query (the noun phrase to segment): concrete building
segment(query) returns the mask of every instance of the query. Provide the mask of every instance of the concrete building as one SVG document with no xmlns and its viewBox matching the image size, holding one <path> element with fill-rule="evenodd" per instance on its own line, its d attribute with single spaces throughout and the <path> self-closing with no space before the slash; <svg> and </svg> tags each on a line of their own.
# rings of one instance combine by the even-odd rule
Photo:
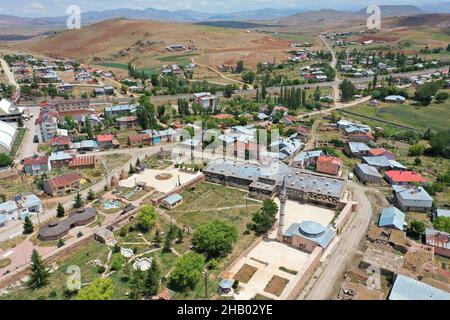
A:
<svg viewBox="0 0 450 320">
<path fill-rule="evenodd" d="M 35 195 L 31 193 L 21 194 L 15 196 L 13 200 L 9 200 L 2 203 L 0 203 L 0 219 L 4 224 L 9 221 L 13 221 L 23 219 L 27 216 L 34 214 L 40 213 L 42 210 L 42 201 Z"/>
<path fill-rule="evenodd" d="M 301 168 L 305 168 L 311 166 L 316 166 L 317 161 L 319 157 L 324 155 L 325 153 L 321 150 L 315 150 L 313 151 L 308 151 L 302 152 L 294 158 L 292 164 L 294 167 Z"/>
<path fill-rule="evenodd" d="M 18 122 L 20 117 L 22 117 L 23 113 L 23 107 L 19 107 L 5 99 L 1 99 L 0 102 L 0 121 L 9 122 Z"/>
<path fill-rule="evenodd" d="M 393 185 L 392 186 L 395 198 L 395 202 L 396 206 L 402 210 L 407 211 L 428 211 L 432 209 L 433 198 L 428 194 L 424 188 L 420 187 L 413 187 Z"/>
<path fill-rule="evenodd" d="M 114 106 L 106 107 L 104 110 L 105 116 L 113 117 L 120 116 L 125 116 L 130 115 L 135 113 L 137 109 L 137 105 L 116 105 Z"/>
<path fill-rule="evenodd" d="M 15 124 L 9 123 L 2 121 L 0 121 L 0 153 L 5 153 L 9 154 L 12 148 L 17 132 L 17 127 Z"/>
<path fill-rule="evenodd" d="M 355 168 L 355 173 L 359 180 L 366 183 L 381 183 L 383 180 L 383 178 L 376 168 L 371 166 L 367 164 L 357 164 Z"/>
<path fill-rule="evenodd" d="M 55 100 L 48 102 L 42 104 L 40 108 L 45 107 L 46 110 L 57 112 L 63 112 L 79 110 L 86 110 L 91 109 L 90 104 L 90 100 L 88 99 L 58 99 L 60 100 Z"/>
<path fill-rule="evenodd" d="M 59 116 L 58 112 L 52 111 L 48 111 L 42 108 L 39 117 L 35 120 L 36 132 L 37 137 L 39 143 L 47 143 L 54 137 L 58 135 L 58 126 Z"/>
<path fill-rule="evenodd" d="M 24 159 L 23 164 L 23 170 L 25 174 L 30 175 L 40 175 L 44 173 L 48 173 L 51 171 L 51 167 L 50 158 L 47 154 L 46 156 L 36 157 L 32 157 Z"/>
<path fill-rule="evenodd" d="M 394 160 L 390 160 L 384 156 L 380 156 L 376 157 L 362 157 L 362 162 L 374 167 L 379 170 L 406 170 L 406 167 Z"/>
<path fill-rule="evenodd" d="M 337 157 L 325 156 L 320 156 L 317 161 L 316 167 L 316 171 L 320 173 L 323 173 L 331 175 L 339 175 L 340 172 L 343 165 L 343 163 L 341 159 Z"/>
<path fill-rule="evenodd" d="M 200 104 L 203 108 L 210 109 L 216 109 L 218 106 L 218 98 L 210 93 L 208 92 L 204 92 L 200 93 L 196 93 L 193 95 L 193 99 L 194 103 L 196 103 Z"/>
<path fill-rule="evenodd" d="M 82 177 L 75 173 L 68 173 L 61 176 L 54 177 L 44 181 L 43 188 L 45 193 L 52 196 L 62 196 L 70 193 L 74 191 L 78 191 L 81 186 L 80 181 Z"/>
<path fill-rule="evenodd" d="M 350 157 L 355 157 L 360 158 L 367 155 L 370 149 L 365 143 L 361 142 L 347 142 L 344 148 L 344 152 Z"/>
</svg>

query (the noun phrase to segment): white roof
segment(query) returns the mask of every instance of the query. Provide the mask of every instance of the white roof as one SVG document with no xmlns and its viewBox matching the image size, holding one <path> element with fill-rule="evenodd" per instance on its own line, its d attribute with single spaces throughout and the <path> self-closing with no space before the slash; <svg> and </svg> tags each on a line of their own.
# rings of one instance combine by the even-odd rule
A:
<svg viewBox="0 0 450 320">
<path fill-rule="evenodd" d="M 6 149 L 10 151 L 13 143 L 17 128 L 16 125 L 2 121 L 0 121 L 0 145 L 5 147 Z"/>
<path fill-rule="evenodd" d="M 0 102 L 0 112 L 2 113 L 9 114 L 10 112 L 11 104 L 12 103 L 5 99 L 2 99 Z"/>
</svg>

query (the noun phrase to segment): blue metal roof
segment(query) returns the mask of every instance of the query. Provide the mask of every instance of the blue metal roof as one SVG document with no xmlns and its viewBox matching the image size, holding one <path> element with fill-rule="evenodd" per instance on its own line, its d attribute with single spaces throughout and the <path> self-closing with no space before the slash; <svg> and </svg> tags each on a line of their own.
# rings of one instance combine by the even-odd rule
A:
<svg viewBox="0 0 450 320">
<path fill-rule="evenodd" d="M 0 225 L 3 225 L 6 221 L 6 217 L 5 219 L 4 215 L 0 214 Z"/>
<path fill-rule="evenodd" d="M 370 150 L 370 146 L 369 148 L 365 143 L 361 142 L 348 142 L 348 145 L 352 153 L 353 153 L 359 152 L 366 151 Z"/>
<path fill-rule="evenodd" d="M 423 187 L 418 187 L 418 188 L 406 186 L 397 185 L 393 185 L 392 187 L 397 197 L 398 197 L 405 200 L 418 200 L 433 201 L 433 199 L 427 192 Z"/>
<path fill-rule="evenodd" d="M 436 216 L 439 217 L 450 217 L 450 210 L 441 209 L 437 209 L 436 212 Z"/>
<path fill-rule="evenodd" d="M 169 196 L 164 199 L 164 201 L 165 201 L 170 204 L 172 205 L 183 199 L 181 195 L 177 194 L 173 194 Z"/>
<path fill-rule="evenodd" d="M 224 289 L 231 289 L 234 283 L 234 281 L 230 279 L 224 279 L 220 281 L 219 286 Z"/>
<path fill-rule="evenodd" d="M 391 292 L 389 296 L 389 300 L 450 300 L 450 294 L 442 290 L 436 288 L 425 283 L 421 282 L 409 277 L 404 276 L 399 274 L 396 279 L 392 288 Z"/>
<path fill-rule="evenodd" d="M 388 207 L 390 208 L 386 208 L 382 209 L 382 210 L 379 222 L 379 227 L 389 227 L 393 226 L 398 229 L 402 231 L 405 223 L 405 214 L 401 211 L 395 207 Z"/>
</svg>

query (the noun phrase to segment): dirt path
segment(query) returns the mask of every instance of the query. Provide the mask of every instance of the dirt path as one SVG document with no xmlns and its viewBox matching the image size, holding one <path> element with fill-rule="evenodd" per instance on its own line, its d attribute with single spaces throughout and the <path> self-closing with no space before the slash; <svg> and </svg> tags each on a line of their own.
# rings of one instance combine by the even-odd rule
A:
<svg viewBox="0 0 450 320">
<path fill-rule="evenodd" d="M 340 96 L 339 85 L 336 81 L 340 81 L 336 67 L 337 63 L 337 59 L 334 52 L 326 40 L 323 36 L 324 35 L 319 35 L 319 37 L 326 48 L 331 54 L 332 56 L 332 60 L 330 64 L 332 68 L 336 71 L 336 75 L 335 80 L 332 86 L 332 97 L 335 102 L 339 101 L 340 100 Z"/>
<path fill-rule="evenodd" d="M 238 83 L 241 85 L 247 85 L 250 90 L 251 90 L 254 88 L 250 85 L 245 83 L 245 82 L 233 79 L 226 76 L 217 70 L 209 66 L 202 64 L 199 63 L 194 60 L 194 58 L 191 58 L 191 61 L 196 64 L 205 68 L 215 73 L 220 76 L 220 77 L 232 82 Z"/>
<path fill-rule="evenodd" d="M 16 90 L 20 90 L 20 87 L 16 81 L 14 75 L 10 69 L 9 66 L 6 61 L 2 58 L 1 57 L 0 62 L 2 68 L 5 72 L 6 77 L 7 76 L 9 83 L 15 87 L 16 87 Z"/>
</svg>

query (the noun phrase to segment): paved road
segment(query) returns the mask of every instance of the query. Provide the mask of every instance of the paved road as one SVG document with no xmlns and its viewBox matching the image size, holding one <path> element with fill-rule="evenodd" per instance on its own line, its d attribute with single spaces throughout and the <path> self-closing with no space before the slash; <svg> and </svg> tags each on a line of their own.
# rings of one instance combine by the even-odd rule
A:
<svg viewBox="0 0 450 320">
<path fill-rule="evenodd" d="M 123 98 L 111 97 L 101 97 L 99 98 L 92 98 L 90 103 L 96 103 L 100 104 L 105 103 L 129 103 L 133 100 L 135 101 L 137 97 L 127 97 Z M 167 95 L 155 96 L 151 96 L 150 100 L 154 102 L 159 102 L 174 101 L 178 99 L 188 99 L 192 98 L 192 94 Z M 331 82 L 325 82 L 309 84 L 293 85 L 287 87 L 300 88 L 314 88 L 318 86 L 321 87 L 337 87 L 343 80 L 336 80 Z M 435 68 L 402 73 L 389 74 L 393 77 L 402 76 L 410 76 L 428 74 L 441 71 L 447 67 L 441 67 L 439 68 Z M 351 79 L 352 83 L 356 84 L 361 83 L 367 83 L 372 81 L 374 77 L 365 77 Z M 250 89 L 248 90 L 240 90 L 236 92 L 237 95 L 244 94 L 256 93 L 256 89 Z M 280 92 L 281 85 L 267 88 L 268 93 Z M 36 102 L 21 102 L 20 106 L 36 106 Z M 379 76 L 379 80 L 389 77 L 387 76 Z M 219 96 L 223 95 L 223 92 L 217 92 L 216 95 Z"/>
<path fill-rule="evenodd" d="M 325 300 L 331 298 L 346 269 L 347 265 L 351 260 L 355 253 L 368 228 L 373 212 L 371 204 L 364 192 L 368 189 L 351 181 L 347 184 L 353 192 L 353 200 L 358 201 L 358 210 L 347 224 L 343 231 L 339 236 L 340 240 L 335 250 L 324 264 L 320 266 L 316 273 L 320 272 L 319 276 L 312 286 L 306 294 L 306 300 Z M 300 297 L 304 297 L 305 293 L 304 291 Z"/>
<path fill-rule="evenodd" d="M 38 152 L 38 144 L 34 142 L 34 137 L 36 133 L 35 119 L 39 116 L 40 109 L 35 107 L 24 107 L 24 114 L 32 115 L 29 120 L 25 121 L 24 125 L 27 130 L 21 144 L 19 149 L 16 155 L 15 162 L 19 164 L 21 160 L 32 156 Z"/>
<path fill-rule="evenodd" d="M 10 69 L 8 64 L 7 63 L 4 59 L 0 58 L 0 63 L 2 67 L 3 71 L 4 70 L 10 84 L 16 87 L 17 90 L 20 90 L 20 87 L 16 81 L 14 75 Z"/>
</svg>

